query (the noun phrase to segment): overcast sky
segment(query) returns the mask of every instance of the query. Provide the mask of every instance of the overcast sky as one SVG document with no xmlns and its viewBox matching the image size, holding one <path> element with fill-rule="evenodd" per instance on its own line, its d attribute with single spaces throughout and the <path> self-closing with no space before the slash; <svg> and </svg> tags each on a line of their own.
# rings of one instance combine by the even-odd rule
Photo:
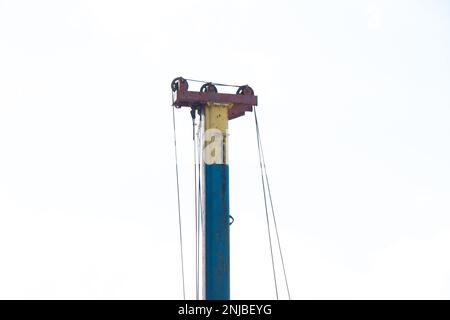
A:
<svg viewBox="0 0 450 320">
<path fill-rule="evenodd" d="M 177 76 L 220 82 L 251 85 L 259 97 L 259 120 L 292 297 L 296 299 L 335 298 L 450 298 L 450 3 L 444 0 L 346 1 L 130 1 L 50 1 L 0 0 L 0 298 L 93 298 L 182 299 L 180 269 L 171 111 L 170 81 Z M 231 228 L 231 298 L 275 299 L 267 239 L 253 116 L 249 114 L 230 123 L 230 206 L 235 222 Z M 177 111 L 188 298 L 194 298 L 192 130 L 188 110 Z"/>
</svg>

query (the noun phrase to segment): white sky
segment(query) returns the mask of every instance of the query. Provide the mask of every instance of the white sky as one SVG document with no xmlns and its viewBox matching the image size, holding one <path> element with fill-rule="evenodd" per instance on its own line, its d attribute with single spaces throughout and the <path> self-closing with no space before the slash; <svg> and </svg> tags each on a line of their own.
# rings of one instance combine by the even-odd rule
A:
<svg viewBox="0 0 450 320">
<path fill-rule="evenodd" d="M 450 298 L 450 5 L 448 1 L 286 1 L 38 1 L 0 0 L 0 298 L 129 298 L 148 299 L 181 298 L 176 200 L 169 84 L 175 76 L 251 85 L 259 96 L 259 118 L 291 290 L 293 298 Z M 230 123 L 231 214 L 237 219 L 232 227 L 232 298 L 274 298 L 252 114 Z M 188 297 L 194 298 L 192 155 L 190 118 L 187 109 L 178 112 L 183 214 L 185 230 Z"/>
</svg>

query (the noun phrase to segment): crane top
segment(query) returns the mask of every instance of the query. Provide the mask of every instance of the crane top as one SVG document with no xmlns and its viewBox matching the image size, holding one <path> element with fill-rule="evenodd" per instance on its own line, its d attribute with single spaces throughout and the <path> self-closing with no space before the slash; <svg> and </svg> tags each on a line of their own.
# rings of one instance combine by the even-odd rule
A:
<svg viewBox="0 0 450 320">
<path fill-rule="evenodd" d="M 174 93 L 173 106 L 178 107 L 190 107 L 195 109 L 204 107 L 208 103 L 214 103 L 233 104 L 228 113 L 229 120 L 242 116 L 247 112 L 251 112 L 253 110 L 253 106 L 257 106 L 257 96 L 255 96 L 252 88 L 247 85 L 239 86 L 236 94 L 223 93 L 219 93 L 215 84 L 211 82 L 207 82 L 203 84 L 199 91 L 189 91 L 189 85 L 188 80 L 181 77 L 173 79 L 171 86 L 172 90 Z"/>
</svg>

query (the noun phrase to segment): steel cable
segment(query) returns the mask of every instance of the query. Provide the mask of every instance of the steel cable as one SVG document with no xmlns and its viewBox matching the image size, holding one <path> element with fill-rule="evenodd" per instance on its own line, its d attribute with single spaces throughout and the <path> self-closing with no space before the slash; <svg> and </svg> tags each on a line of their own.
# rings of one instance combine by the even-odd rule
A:
<svg viewBox="0 0 450 320">
<path fill-rule="evenodd" d="M 276 273 L 274 257 L 273 251 L 271 234 L 270 227 L 269 216 L 268 212 L 266 192 L 265 181 L 263 172 L 263 168 L 261 150 L 260 139 L 256 114 L 255 112 L 255 120 L 257 131 L 256 129 L 258 148 L 258 152 L 260 165 L 261 177 L 263 192 L 265 209 L 267 226 L 269 244 L 271 257 L 272 266 L 274 282 L 276 297 L 277 301 L 279 299 Z"/>
<path fill-rule="evenodd" d="M 185 284 L 184 261 L 183 245 L 182 226 L 181 214 L 180 197 L 179 179 L 178 164 L 178 159 L 177 144 L 176 127 L 175 112 L 175 108 L 173 105 L 172 110 L 173 127 L 174 141 L 175 164 L 176 178 L 177 194 L 178 216 L 179 233 L 180 251 L 181 267 L 182 279 L 183 297 L 184 301 L 186 299 L 185 288 Z M 172 97 L 173 100 L 173 94 Z"/>
<path fill-rule="evenodd" d="M 255 123 L 260 153 L 263 167 L 264 175 L 266 182 L 267 188 L 272 214 L 277 241 L 279 251 L 281 260 L 284 278 L 288 296 L 290 301 L 291 297 L 288 283 L 287 274 L 284 261 L 283 252 L 279 235 L 273 203 L 269 181 L 267 171 L 265 160 L 261 138 L 258 121 L 257 117 L 256 110 L 254 110 Z"/>
</svg>

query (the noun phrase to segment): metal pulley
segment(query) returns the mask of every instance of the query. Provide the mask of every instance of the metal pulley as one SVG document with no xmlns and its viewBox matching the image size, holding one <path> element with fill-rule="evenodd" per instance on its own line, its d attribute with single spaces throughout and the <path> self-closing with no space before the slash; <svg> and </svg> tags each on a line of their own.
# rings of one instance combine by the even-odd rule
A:
<svg viewBox="0 0 450 320">
<path fill-rule="evenodd" d="M 179 91 L 182 88 L 187 91 L 189 87 L 187 80 L 181 77 L 178 77 L 174 79 L 171 84 L 171 88 L 173 92 Z"/>
<path fill-rule="evenodd" d="M 239 87 L 236 93 L 238 95 L 254 95 L 254 93 L 253 89 L 249 86 L 248 85 L 244 85 Z"/>
<path fill-rule="evenodd" d="M 212 92 L 217 93 L 218 91 L 216 86 L 210 82 L 203 84 L 201 88 L 200 87 L 200 92 L 204 93 L 205 92 Z"/>
</svg>

